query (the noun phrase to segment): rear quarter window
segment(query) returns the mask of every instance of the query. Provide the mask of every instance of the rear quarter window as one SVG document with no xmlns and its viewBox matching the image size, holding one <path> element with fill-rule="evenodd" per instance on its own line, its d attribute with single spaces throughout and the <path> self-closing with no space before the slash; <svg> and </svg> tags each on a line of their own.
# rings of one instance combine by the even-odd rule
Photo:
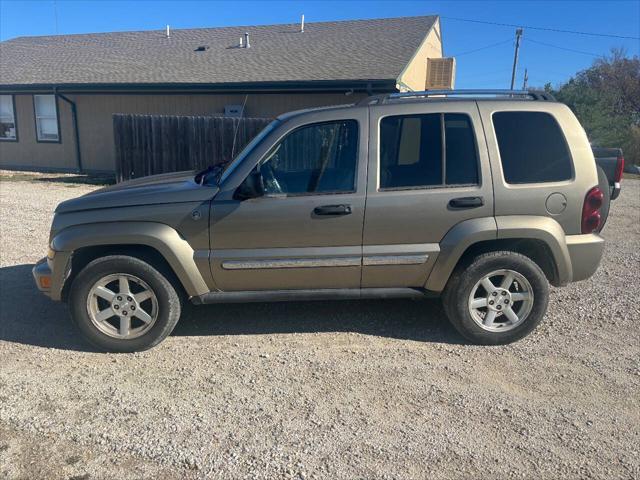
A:
<svg viewBox="0 0 640 480">
<path fill-rule="evenodd" d="M 568 180 L 572 178 L 572 159 L 564 136 L 558 123 L 550 114 L 542 112 L 526 112 L 510 111 L 494 113 L 492 118 L 500 155 L 505 181 L 511 184 L 519 184 L 553 182 Z"/>
</svg>

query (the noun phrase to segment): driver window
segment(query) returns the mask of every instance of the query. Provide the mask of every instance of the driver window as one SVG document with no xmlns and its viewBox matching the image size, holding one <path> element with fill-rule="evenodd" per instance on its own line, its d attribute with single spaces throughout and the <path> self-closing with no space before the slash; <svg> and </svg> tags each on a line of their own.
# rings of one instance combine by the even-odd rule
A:
<svg viewBox="0 0 640 480">
<path fill-rule="evenodd" d="M 354 120 L 340 120 L 340 121 L 312 124 L 297 129 L 290 133 L 271 150 L 259 167 L 264 180 L 265 194 L 278 194 L 299 195 L 319 193 L 337 193 L 354 192 L 357 164 L 358 123 Z"/>
</svg>

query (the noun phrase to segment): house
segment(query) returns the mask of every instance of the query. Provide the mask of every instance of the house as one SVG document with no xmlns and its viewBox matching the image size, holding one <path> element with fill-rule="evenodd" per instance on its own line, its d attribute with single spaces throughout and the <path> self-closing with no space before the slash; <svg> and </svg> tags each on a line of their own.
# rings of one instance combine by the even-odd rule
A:
<svg viewBox="0 0 640 480">
<path fill-rule="evenodd" d="M 369 94 L 406 90 L 423 90 L 428 84 L 428 76 L 441 77 L 443 50 L 439 16 L 421 16 L 400 18 L 259 26 L 147 31 L 31 37 L 20 37 L 0 43 L 0 168 L 64 171 L 115 171 L 112 114 L 118 113 L 208 115 L 242 115 L 250 117 L 273 117 L 290 110 L 325 105 L 351 103 Z M 453 64 L 448 78 L 452 81 Z"/>
</svg>

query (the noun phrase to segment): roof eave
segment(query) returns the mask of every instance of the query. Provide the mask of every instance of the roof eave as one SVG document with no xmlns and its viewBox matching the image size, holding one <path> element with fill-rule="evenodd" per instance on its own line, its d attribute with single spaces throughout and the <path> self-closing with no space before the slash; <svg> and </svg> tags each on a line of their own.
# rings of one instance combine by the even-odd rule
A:
<svg viewBox="0 0 640 480">
<path fill-rule="evenodd" d="M 232 83 L 93 83 L 74 84 L 56 83 L 26 84 L 0 84 L 0 91 L 7 93 L 15 93 L 50 92 L 55 90 L 60 93 L 197 93 L 222 93 L 245 92 L 261 93 L 306 92 L 341 92 L 348 91 L 372 93 L 380 93 L 395 91 L 396 78 L 388 79 L 321 80 L 295 81 L 242 82 Z"/>
</svg>

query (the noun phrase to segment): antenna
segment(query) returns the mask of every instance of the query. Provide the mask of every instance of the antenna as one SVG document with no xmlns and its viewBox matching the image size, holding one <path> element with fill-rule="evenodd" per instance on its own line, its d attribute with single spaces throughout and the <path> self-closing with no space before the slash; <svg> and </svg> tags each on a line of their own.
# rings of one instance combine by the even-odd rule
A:
<svg viewBox="0 0 640 480">
<path fill-rule="evenodd" d="M 528 70 L 529 69 L 525 68 L 524 77 L 523 86 L 522 90 L 526 90 L 527 89 L 528 79 Z"/>
<path fill-rule="evenodd" d="M 166 38 L 170 38 L 170 25 L 167 24 L 166 27 Z"/>
<path fill-rule="evenodd" d="M 304 28 L 305 18 L 304 14 L 302 14 L 301 19 L 301 23 L 300 32 L 302 33 L 304 32 Z"/>
</svg>

